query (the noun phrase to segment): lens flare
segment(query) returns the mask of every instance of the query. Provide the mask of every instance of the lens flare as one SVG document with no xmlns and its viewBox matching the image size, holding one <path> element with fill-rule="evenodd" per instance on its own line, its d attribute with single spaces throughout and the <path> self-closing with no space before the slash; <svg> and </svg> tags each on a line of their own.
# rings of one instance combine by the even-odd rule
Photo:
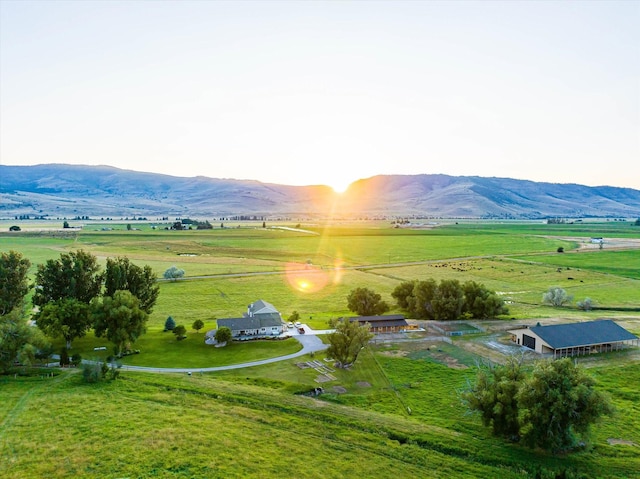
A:
<svg viewBox="0 0 640 479">
<path fill-rule="evenodd" d="M 330 283 L 335 284 L 340 282 L 343 274 L 341 261 L 337 261 L 333 267 L 326 268 L 309 264 L 297 263 L 288 263 L 285 268 L 287 281 L 291 287 L 297 291 L 304 293 L 314 293 L 320 291 Z"/>
<path fill-rule="evenodd" d="M 296 263 L 288 263 L 286 266 L 286 277 L 288 282 L 292 288 L 300 292 L 307 293 L 317 292 L 324 288 L 329 283 L 329 273 L 320 267 L 308 264 Z"/>
</svg>

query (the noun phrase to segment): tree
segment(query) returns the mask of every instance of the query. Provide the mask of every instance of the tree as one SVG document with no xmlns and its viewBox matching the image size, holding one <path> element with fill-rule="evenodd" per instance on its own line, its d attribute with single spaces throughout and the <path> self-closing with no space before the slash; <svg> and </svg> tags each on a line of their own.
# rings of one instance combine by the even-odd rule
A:
<svg viewBox="0 0 640 479">
<path fill-rule="evenodd" d="M 414 288 L 415 288 L 417 281 L 407 281 L 403 282 L 394 289 L 391 295 L 396 301 L 397 305 L 401 308 L 405 310 L 411 311 L 415 306 Z"/>
<path fill-rule="evenodd" d="M 584 311 L 591 311 L 593 308 L 593 303 L 594 303 L 592 299 L 588 297 L 587 297 L 582 301 L 578 301 L 576 306 L 580 309 Z"/>
<path fill-rule="evenodd" d="M 350 310 L 361 316 L 371 316 L 383 314 L 390 309 L 386 302 L 382 301 L 381 295 L 367 288 L 357 288 L 351 291 L 347 298 L 349 311 Z"/>
<path fill-rule="evenodd" d="M 508 310 L 505 305 L 503 300 L 493 292 L 485 288 L 484 285 L 471 281 L 467 281 L 462 286 L 463 296 L 464 294 L 463 314 L 468 313 L 472 318 L 481 319 L 485 319 L 494 318 L 501 314 L 507 314 Z"/>
<path fill-rule="evenodd" d="M 300 317 L 300 315 L 295 309 L 289 317 L 288 316 L 288 321 L 292 322 L 296 323 L 295 322 L 299 321 Z"/>
<path fill-rule="evenodd" d="M 463 392 L 462 398 L 470 410 L 479 412 L 484 426 L 491 426 L 494 435 L 504 437 L 516 441 L 519 437 L 519 425 L 517 395 L 521 381 L 524 379 L 525 375 L 521 368 L 521 361 L 511 356 L 505 365 L 491 365 L 487 368 L 478 370 L 475 384 L 467 391 Z"/>
<path fill-rule="evenodd" d="M 164 272 L 163 277 L 172 281 L 176 281 L 176 280 L 181 278 L 185 276 L 185 271 L 181 269 L 178 268 L 174 265 L 169 268 Z"/>
<path fill-rule="evenodd" d="M 99 267 L 96 257 L 82 250 L 76 252 L 62 253 L 59 260 L 49 260 L 44 264 L 38 265 L 35 282 L 36 286 L 33 298 L 33 304 L 42 307 L 52 301 L 67 298 L 71 298 L 89 304 L 91 300 L 99 295 L 102 287 L 103 275 L 99 273 Z"/>
<path fill-rule="evenodd" d="M 66 229 L 70 228 L 70 226 L 68 222 L 68 221 L 65 220 L 63 223 L 63 228 Z"/>
<path fill-rule="evenodd" d="M 0 373 L 4 373 L 8 371 L 17 360 L 28 358 L 34 350 L 47 348 L 48 343 L 40 330 L 29 325 L 23 313 L 20 309 L 16 308 L 7 314 L 0 316 Z"/>
<path fill-rule="evenodd" d="M 360 325 L 358 321 L 350 321 L 345 318 L 330 321 L 331 327 L 336 330 L 328 335 L 329 347 L 327 350 L 327 356 L 332 358 L 336 361 L 336 365 L 341 368 L 345 368 L 354 364 L 361 350 L 369 341 L 374 335 L 370 331 L 370 323 Z"/>
<path fill-rule="evenodd" d="M 185 338 L 186 338 L 186 330 L 185 326 L 181 325 L 177 325 L 173 330 L 173 334 L 176 336 L 177 340 L 181 340 Z"/>
<path fill-rule="evenodd" d="M 164 329 L 164 331 L 171 331 L 175 328 L 176 324 L 174 319 L 170 316 L 168 316 L 165 322 Z"/>
<path fill-rule="evenodd" d="M 561 246 L 557 248 L 557 252 L 560 253 L 564 253 L 564 247 Z"/>
<path fill-rule="evenodd" d="M 70 360 L 66 346 L 65 348 L 64 346 L 61 350 L 59 357 L 59 363 L 61 367 L 64 367 L 69 365 L 70 364 Z"/>
<path fill-rule="evenodd" d="M 569 303 L 573 300 L 573 296 L 568 295 L 566 291 L 562 288 L 558 287 L 550 287 L 547 292 L 543 294 L 543 303 L 551 305 L 555 307 L 560 307 L 565 304 Z"/>
<path fill-rule="evenodd" d="M 91 304 L 95 333 L 98 338 L 104 336 L 115 345 L 115 354 L 120 355 L 130 347 L 140 336 L 146 332 L 146 323 L 148 316 L 146 312 L 140 308 L 138 299 L 127 291 L 116 291 L 113 297 L 106 296 L 101 299 L 94 299 Z"/>
<path fill-rule="evenodd" d="M 435 319 L 432 302 L 436 296 L 437 290 L 437 284 L 435 280 L 431 279 L 428 280 L 416 282 L 413 294 L 413 312 L 416 318 L 421 319 Z"/>
<path fill-rule="evenodd" d="M 214 337 L 217 343 L 222 344 L 229 342 L 232 338 L 232 333 L 231 329 L 225 326 L 218 328 L 217 330 Z"/>
<path fill-rule="evenodd" d="M 464 298 L 462 289 L 458 280 L 441 280 L 436 291 L 435 297 L 432 299 L 431 304 L 434 318 L 440 320 L 457 320 L 461 315 L 464 302 Z"/>
<path fill-rule="evenodd" d="M 197 331 L 197 332 L 204 327 L 204 323 L 202 320 L 198 319 L 194 321 L 192 325 L 192 328 Z"/>
<path fill-rule="evenodd" d="M 520 433 L 523 441 L 526 445 L 556 452 L 575 446 L 579 440 L 586 440 L 591 424 L 597 421 L 601 416 L 612 414 L 613 408 L 607 396 L 594 389 L 595 380 L 587 375 L 568 358 L 555 361 L 547 360 L 537 362 L 531 375 L 522 383 L 517 396 L 521 423 Z"/>
<path fill-rule="evenodd" d="M 5 315 L 22 305 L 27 294 L 30 288 L 27 277 L 28 271 L 31 264 L 29 260 L 22 257 L 21 253 L 13 251 L 7 253 L 3 252 L 0 256 L 0 316 Z"/>
<path fill-rule="evenodd" d="M 130 292 L 139 299 L 141 309 L 150 314 L 151 314 L 159 293 L 156 277 L 150 266 L 146 265 L 142 268 L 130 262 L 128 258 L 124 257 L 118 257 L 114 259 L 108 258 L 107 261 L 105 275 L 105 288 L 104 295 L 111 296 L 118 290 L 126 290 Z"/>
<path fill-rule="evenodd" d="M 71 349 L 72 340 L 78 338 L 83 337 L 91 327 L 92 323 L 91 311 L 89 305 L 72 298 L 65 298 L 46 304 L 37 316 L 37 326 L 47 335 L 54 338 L 59 337 L 63 337 L 66 342 L 66 348 Z"/>
</svg>

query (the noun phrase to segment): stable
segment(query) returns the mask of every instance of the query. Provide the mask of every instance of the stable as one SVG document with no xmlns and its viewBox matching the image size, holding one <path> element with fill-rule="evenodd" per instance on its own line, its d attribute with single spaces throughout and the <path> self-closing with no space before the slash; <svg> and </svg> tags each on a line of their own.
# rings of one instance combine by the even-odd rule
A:
<svg viewBox="0 0 640 479">
<path fill-rule="evenodd" d="M 596 320 L 594 321 L 544 326 L 539 325 L 509 331 L 512 341 L 539 353 L 553 355 L 554 358 L 561 357 L 590 354 L 622 349 L 630 345 L 640 346 L 640 339 L 611 320 Z"/>
<path fill-rule="evenodd" d="M 352 322 L 357 321 L 361 326 L 368 322 L 370 325 L 370 331 L 374 333 L 387 333 L 400 332 L 415 328 L 415 326 L 409 325 L 403 315 L 398 314 L 396 315 L 364 316 L 354 317 L 347 318 Z"/>
</svg>

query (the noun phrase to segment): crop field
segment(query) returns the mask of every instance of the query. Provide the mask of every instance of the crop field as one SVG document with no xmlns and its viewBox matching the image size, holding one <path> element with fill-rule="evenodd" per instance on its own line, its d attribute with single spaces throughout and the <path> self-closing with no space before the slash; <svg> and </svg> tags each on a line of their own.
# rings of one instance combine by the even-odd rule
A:
<svg viewBox="0 0 640 479">
<path fill-rule="evenodd" d="M 394 228 L 382 222 L 324 226 L 316 224 L 228 224 L 228 228 L 200 231 L 166 231 L 161 224 L 135 222 L 129 232 L 125 224 L 93 223 L 73 231 L 53 230 L 29 222 L 0 223 L 0 251 L 18 250 L 32 262 L 31 275 L 39 264 L 79 248 L 96 255 L 103 266 L 107 257 L 126 256 L 135 264 L 151 266 L 160 279 L 160 295 L 148 322 L 148 332 L 133 346 L 141 352 L 123 359 L 125 365 L 193 368 L 194 375 L 123 371 L 119 380 L 85 385 L 76 369 L 16 369 L 15 374 L 0 377 L 0 478 L 245 478 L 442 477 L 461 478 L 534 478 L 538 477 L 637 478 L 640 465 L 640 352 L 632 350 L 580 359 L 615 404 L 616 414 L 595 426 L 587 446 L 570 454 L 554 456 L 494 438 L 475 416 L 467 412 L 458 395 L 474 377 L 476 364 L 504 355 L 499 348 L 489 355 L 487 343 L 502 341 L 508 325 L 539 321 L 585 320 L 606 317 L 617 319 L 635 334 L 640 333 L 640 248 L 640 229 L 624 221 L 553 225 L 534 223 L 488 223 L 460 221 L 431 228 Z M 490 322 L 490 332 L 437 342 L 418 332 L 370 343 L 350 370 L 334 370 L 328 381 L 305 362 L 327 363 L 325 352 L 243 369 L 201 373 L 198 368 L 235 364 L 290 354 L 301 348 L 296 340 L 237 342 L 222 349 L 204 344 L 204 333 L 216 327 L 215 319 L 240 316 L 251 302 L 262 298 L 277 307 L 285 318 L 297 310 L 301 321 L 316 329 L 326 329 L 329 319 L 351 314 L 345 300 L 352 288 L 367 287 L 379 293 L 399 313 L 390 294 L 401 281 L 430 279 L 474 280 L 497 292 L 508 302 L 509 314 Z M 577 301 L 589 297 L 604 309 L 584 312 L 573 305 L 557 308 L 541 304 L 542 294 L 551 286 L 564 287 Z M 73 350 L 86 358 L 104 358 L 110 351 L 93 351 L 110 343 L 90 333 L 74 341 Z M 187 339 L 180 341 L 162 329 L 168 315 L 187 328 Z M 590 237 L 619 238 L 616 249 L 586 247 Z M 185 278 L 174 282 L 161 280 L 164 270 L 173 265 L 186 270 Z M 206 323 L 200 333 L 190 329 L 196 318 Z M 303 395 L 319 386 L 324 390 L 318 398 Z M 14 223 L 24 228 L 19 234 L 5 232 Z"/>
</svg>

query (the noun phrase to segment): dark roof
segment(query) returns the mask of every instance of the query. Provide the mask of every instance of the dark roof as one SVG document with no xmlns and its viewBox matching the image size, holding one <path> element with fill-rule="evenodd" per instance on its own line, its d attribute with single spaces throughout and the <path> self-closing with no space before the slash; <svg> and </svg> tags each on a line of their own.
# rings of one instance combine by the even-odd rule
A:
<svg viewBox="0 0 640 479">
<path fill-rule="evenodd" d="M 268 327 L 279 326 L 282 324 L 281 319 L 263 315 L 249 317 L 218 319 L 217 322 L 219 328 L 225 326 L 233 331 L 259 329 L 263 327 Z"/>
<path fill-rule="evenodd" d="M 398 327 L 409 326 L 405 319 L 404 315 L 398 314 L 396 315 L 366 316 L 352 317 L 348 318 L 350 322 L 357 321 L 361 323 L 369 322 L 372 328 L 387 327 Z"/>
<path fill-rule="evenodd" d="M 598 320 L 594 321 L 565 324 L 545 326 L 537 326 L 529 328 L 538 336 L 550 346 L 555 349 L 583 346 L 606 343 L 619 342 L 629 340 L 637 340 L 638 338 L 611 320 Z"/>
</svg>

